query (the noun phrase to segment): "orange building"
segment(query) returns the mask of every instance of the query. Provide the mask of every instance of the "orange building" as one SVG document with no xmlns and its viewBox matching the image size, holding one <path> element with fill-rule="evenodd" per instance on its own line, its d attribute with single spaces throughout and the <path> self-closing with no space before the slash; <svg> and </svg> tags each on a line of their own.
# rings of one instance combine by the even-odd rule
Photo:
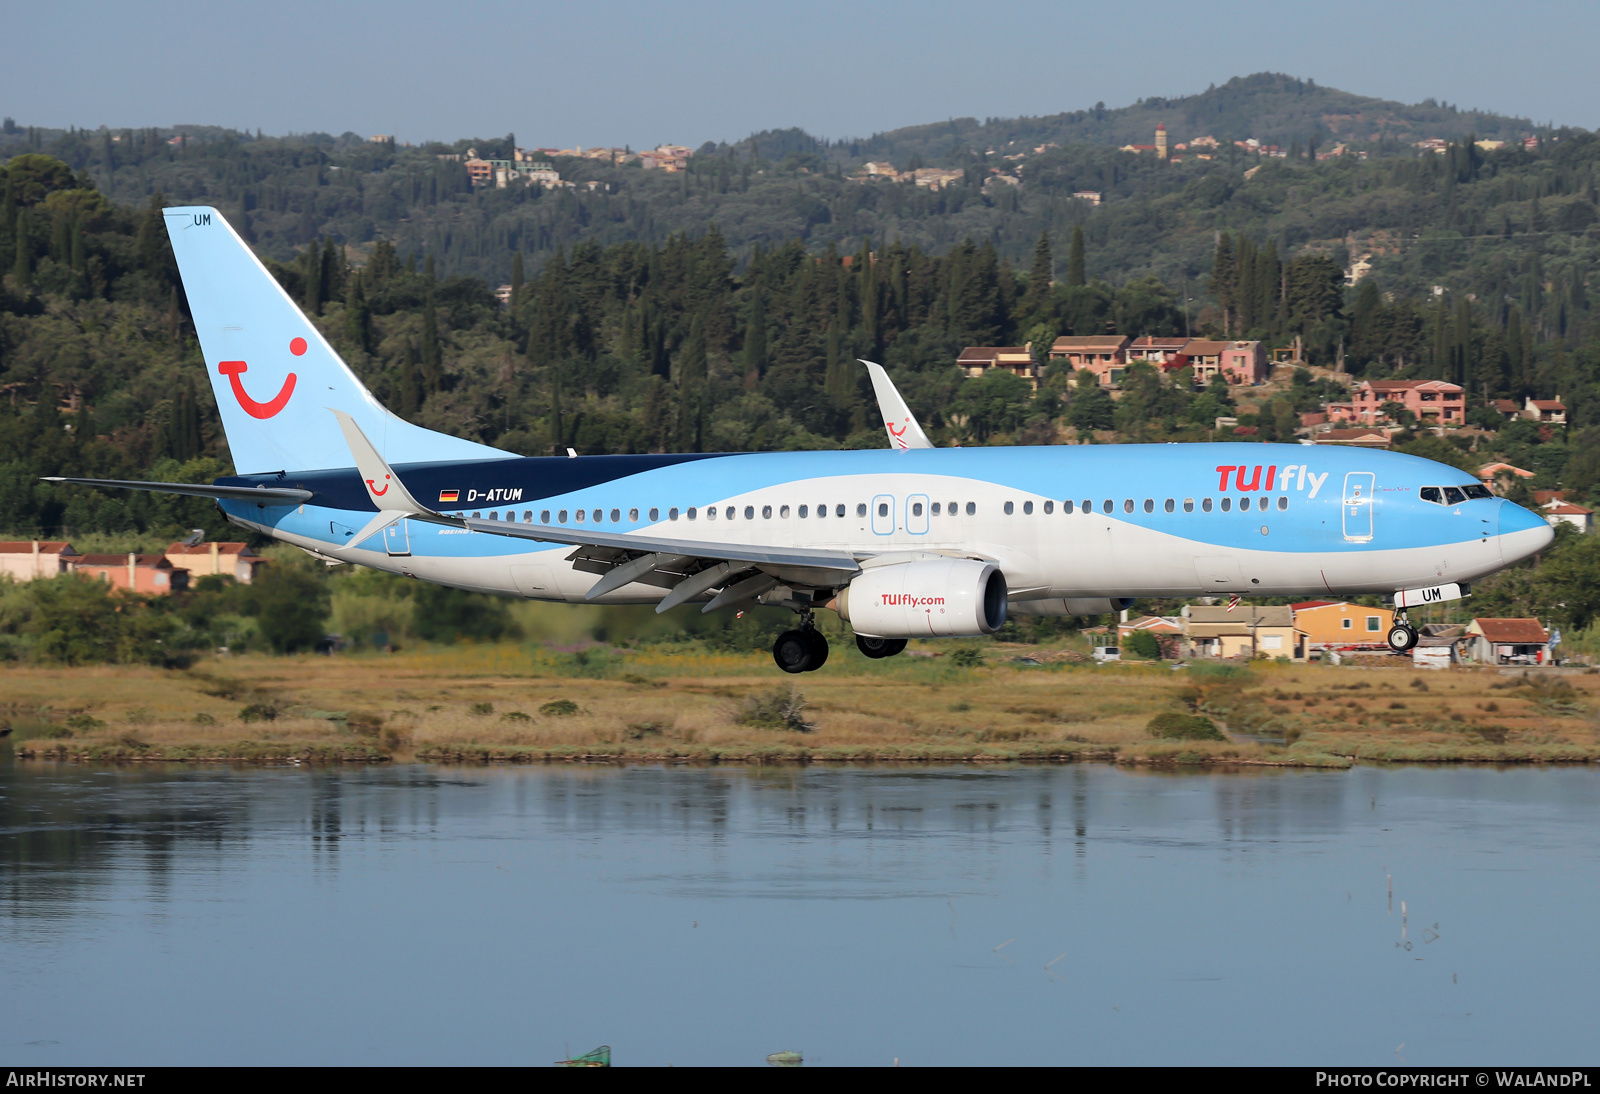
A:
<svg viewBox="0 0 1600 1094">
<path fill-rule="evenodd" d="M 1387 608 L 1371 608 L 1344 602 L 1311 601 L 1293 605 L 1295 627 L 1306 634 L 1309 645 L 1328 646 L 1383 644 L 1393 623 L 1394 611 Z"/>
<path fill-rule="evenodd" d="M 73 563 L 73 571 L 106 581 L 115 588 L 128 589 L 147 595 L 165 595 L 188 588 L 189 570 L 174 567 L 163 555 L 129 553 L 125 554 L 91 554 L 79 556 Z"/>
<path fill-rule="evenodd" d="M 259 556 L 243 542 L 217 542 L 213 541 L 186 546 L 182 543 L 173 543 L 164 552 L 166 560 L 176 568 L 186 569 L 193 578 L 209 575 L 231 576 L 240 583 L 249 584 L 260 567 L 270 561 Z"/>
</svg>

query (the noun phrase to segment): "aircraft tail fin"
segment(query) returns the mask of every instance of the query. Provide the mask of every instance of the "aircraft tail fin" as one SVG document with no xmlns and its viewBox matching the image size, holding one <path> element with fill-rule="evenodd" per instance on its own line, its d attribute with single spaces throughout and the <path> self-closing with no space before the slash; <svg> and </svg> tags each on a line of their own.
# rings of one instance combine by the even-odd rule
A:
<svg viewBox="0 0 1600 1094">
<path fill-rule="evenodd" d="M 163 212 L 236 470 L 240 474 L 347 467 L 352 456 L 339 428 L 325 408 L 333 407 L 350 416 L 385 458 L 394 463 L 513 458 L 514 454 L 414 426 L 390 414 L 369 392 L 218 211 L 209 207 L 174 207 Z"/>
<path fill-rule="evenodd" d="M 891 447 L 903 450 L 912 449 L 930 449 L 935 447 L 925 434 L 883 367 L 875 363 L 862 360 L 869 372 Z"/>
</svg>

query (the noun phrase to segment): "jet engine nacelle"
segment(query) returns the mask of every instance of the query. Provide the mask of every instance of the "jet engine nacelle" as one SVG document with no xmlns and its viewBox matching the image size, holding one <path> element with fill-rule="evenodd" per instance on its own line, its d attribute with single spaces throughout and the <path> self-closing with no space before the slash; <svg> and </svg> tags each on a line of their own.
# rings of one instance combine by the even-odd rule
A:
<svg viewBox="0 0 1600 1094">
<path fill-rule="evenodd" d="M 1121 612 L 1135 603 L 1132 598 L 1057 599 L 1020 601 L 1012 604 L 1009 609 L 1013 614 L 1056 617 L 1077 616 L 1090 616 Z"/>
<path fill-rule="evenodd" d="M 994 563 L 967 559 L 943 558 L 911 561 L 869 568 L 840 592 L 833 606 L 859 635 L 876 638 L 970 637 L 994 633 L 1006 620 L 1008 598 L 1005 578 Z"/>
</svg>

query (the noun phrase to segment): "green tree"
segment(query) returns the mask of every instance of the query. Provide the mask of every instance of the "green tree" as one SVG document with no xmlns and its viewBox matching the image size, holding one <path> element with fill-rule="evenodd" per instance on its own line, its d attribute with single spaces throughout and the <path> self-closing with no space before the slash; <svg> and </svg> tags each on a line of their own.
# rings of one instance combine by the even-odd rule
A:
<svg viewBox="0 0 1600 1094">
<path fill-rule="evenodd" d="M 514 635 L 516 628 L 504 599 L 431 584 L 422 584 L 413 593 L 413 632 L 426 641 L 449 643 L 465 640 L 492 641 Z"/>
<path fill-rule="evenodd" d="M 1082 434 L 1114 428 L 1115 404 L 1109 393 L 1102 388 L 1093 372 L 1088 369 L 1078 369 L 1074 377 L 1073 390 L 1069 404 L 1067 417 L 1070 424 Z"/>
<path fill-rule="evenodd" d="M 261 636 L 274 652 L 292 653 L 312 649 L 322 637 L 330 605 L 330 595 L 323 575 L 304 566 L 277 562 L 265 568 L 252 584 L 252 600 Z"/>
<path fill-rule="evenodd" d="M 1070 246 L 1067 279 L 1067 288 L 1081 287 L 1087 284 L 1084 234 L 1081 225 L 1074 225 Z"/>
</svg>

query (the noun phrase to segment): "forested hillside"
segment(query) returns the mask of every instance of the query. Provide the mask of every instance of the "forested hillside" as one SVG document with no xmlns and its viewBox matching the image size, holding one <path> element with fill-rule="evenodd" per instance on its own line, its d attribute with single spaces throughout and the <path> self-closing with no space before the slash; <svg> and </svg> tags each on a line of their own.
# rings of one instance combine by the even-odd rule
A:
<svg viewBox="0 0 1600 1094">
<path fill-rule="evenodd" d="M 1088 235 L 1090 272 L 1115 284 L 1152 275 L 1200 297 L 1216 231 L 1230 228 L 1289 253 L 1313 247 L 1345 261 L 1370 251 L 1387 288 L 1411 294 L 1438 284 L 1480 296 L 1494 293 L 1477 275 L 1485 264 L 1520 268 L 1533 248 L 1547 265 L 1584 246 L 1593 216 L 1593 146 L 1588 135 L 1429 103 L 1414 107 L 1368 99 L 1278 75 L 1246 77 L 1186 98 L 1028 119 L 957 120 L 850 141 L 822 141 L 797 130 L 762 132 L 744 140 L 703 146 L 682 174 L 559 156 L 553 163 L 575 189 L 532 186 L 473 190 L 462 163 L 437 157 L 475 147 L 483 156 L 508 156 L 517 138 L 506 136 L 411 148 L 370 142 L 354 134 L 274 137 L 210 128 L 41 131 L 8 121 L 0 135 L 0 157 L 31 151 L 61 159 L 117 203 L 141 205 L 158 190 L 173 202 L 216 204 L 264 254 L 286 261 L 311 241 L 329 237 L 365 253 L 381 237 L 401 251 L 433 255 L 441 275 L 466 273 L 496 283 L 509 280 L 513 253 L 522 252 L 530 272 L 575 243 L 662 242 L 674 233 L 698 234 L 714 223 L 741 265 L 754 251 L 799 239 L 812 250 L 902 243 L 941 253 L 965 238 L 991 242 L 1001 257 L 1023 264 L 1042 230 L 1060 238 L 1080 224 Z M 938 191 L 850 177 L 868 159 L 962 169 L 962 182 Z M 1175 144 L 1208 134 L 1224 142 L 1214 158 L 1169 163 L 1117 149 L 1124 143 L 1148 143 L 1163 119 Z M 1469 134 L 1509 141 L 1531 134 L 1542 141 L 1538 150 L 1473 151 L 1463 162 L 1419 152 L 1413 141 L 1425 137 L 1463 139 Z M 1228 141 L 1248 136 L 1283 145 L 1287 159 L 1265 159 L 1236 150 Z M 1351 155 L 1318 163 L 1311 156 L 1345 141 Z M 1073 196 L 1086 190 L 1104 195 L 1098 207 Z M 1020 184 L 989 182 L 995 171 Z"/>
</svg>

